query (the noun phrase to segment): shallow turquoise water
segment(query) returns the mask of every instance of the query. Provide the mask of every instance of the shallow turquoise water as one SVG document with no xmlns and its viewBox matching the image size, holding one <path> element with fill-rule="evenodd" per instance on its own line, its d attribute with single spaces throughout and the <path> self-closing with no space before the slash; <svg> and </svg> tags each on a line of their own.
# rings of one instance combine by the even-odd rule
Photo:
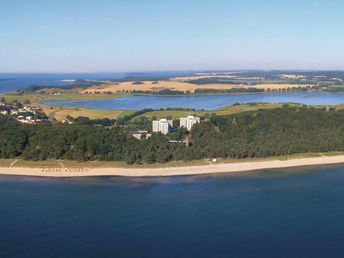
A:
<svg viewBox="0 0 344 258">
<path fill-rule="evenodd" d="M 12 177 L 0 176 L 0 257 L 343 257 L 344 253 L 344 167 L 334 167 L 273 171 L 224 175 L 211 177 L 207 176 L 167 178 L 127 179 L 111 177 L 78 179 L 55 179 Z"/>
<path fill-rule="evenodd" d="M 59 106 L 74 106 L 85 107 L 104 110 L 120 109 L 123 110 L 139 110 L 149 108 L 155 109 L 166 108 L 179 108 L 177 107 L 211 110 L 215 110 L 221 107 L 238 103 L 253 103 L 257 102 L 276 103 L 287 103 L 291 102 L 295 103 L 299 103 L 307 105 L 335 105 L 344 103 L 344 94 L 338 93 L 325 93 L 315 92 L 313 93 L 265 93 L 245 94 L 198 96 L 132 96 L 123 98 L 119 98 L 107 100 L 91 100 L 78 102 L 58 101 L 48 101 L 43 104 Z"/>
</svg>

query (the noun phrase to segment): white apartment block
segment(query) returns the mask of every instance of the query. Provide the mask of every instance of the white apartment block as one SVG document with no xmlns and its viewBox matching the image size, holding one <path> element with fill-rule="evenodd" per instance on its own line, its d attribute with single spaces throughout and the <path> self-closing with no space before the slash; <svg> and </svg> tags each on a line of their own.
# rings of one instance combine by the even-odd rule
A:
<svg viewBox="0 0 344 258">
<path fill-rule="evenodd" d="M 152 131 L 155 132 L 161 132 L 163 134 L 167 134 L 173 126 L 173 122 L 174 121 L 165 119 L 162 119 L 158 120 L 154 120 L 152 123 Z"/>
<path fill-rule="evenodd" d="M 183 127 L 187 128 L 188 131 L 192 131 L 191 130 L 193 126 L 194 125 L 200 123 L 200 117 L 190 116 L 189 116 L 185 118 L 180 118 L 180 126 Z"/>
</svg>

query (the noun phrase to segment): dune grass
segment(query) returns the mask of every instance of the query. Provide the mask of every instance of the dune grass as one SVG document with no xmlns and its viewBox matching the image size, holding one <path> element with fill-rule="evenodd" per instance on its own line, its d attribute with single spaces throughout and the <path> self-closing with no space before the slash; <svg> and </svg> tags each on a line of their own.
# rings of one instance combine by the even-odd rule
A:
<svg viewBox="0 0 344 258">
<path fill-rule="evenodd" d="M 210 159 L 206 159 L 189 161 L 173 161 L 166 163 L 162 163 L 146 164 L 148 163 L 129 165 L 122 161 L 90 161 L 84 162 L 65 160 L 56 160 L 34 161 L 18 159 L 18 160 L 13 167 L 38 168 L 97 168 L 158 168 L 177 167 L 196 166 L 207 165 L 211 164 Z M 325 153 L 302 153 L 289 155 L 279 156 L 275 156 L 264 158 L 257 158 L 235 159 L 229 159 L 217 158 L 217 164 L 236 163 L 249 162 L 270 161 L 277 160 L 284 161 L 288 160 L 297 159 L 319 157 L 328 157 L 335 156 L 344 155 L 344 152 L 329 152 Z M 9 167 L 14 160 L 15 159 L 0 159 L 0 167 Z"/>
<path fill-rule="evenodd" d="M 0 159 L 0 167 L 10 167 L 11 163 L 15 160 L 13 159 Z"/>
</svg>

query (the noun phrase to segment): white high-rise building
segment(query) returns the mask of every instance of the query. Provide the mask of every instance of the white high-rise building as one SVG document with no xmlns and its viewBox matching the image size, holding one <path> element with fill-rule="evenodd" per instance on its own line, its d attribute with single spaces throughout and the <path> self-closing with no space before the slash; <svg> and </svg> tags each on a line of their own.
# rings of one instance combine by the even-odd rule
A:
<svg viewBox="0 0 344 258">
<path fill-rule="evenodd" d="M 165 119 L 162 119 L 158 120 L 154 120 L 152 123 L 152 131 L 155 132 L 160 132 L 164 134 L 167 134 L 173 126 L 173 122 L 174 121 Z"/>
<path fill-rule="evenodd" d="M 200 117 L 190 116 L 189 116 L 185 118 L 180 118 L 180 126 L 183 127 L 187 128 L 188 131 L 192 131 L 191 130 L 194 124 L 196 124 L 200 123 Z"/>
<path fill-rule="evenodd" d="M 160 121 L 154 120 L 153 119 L 152 126 L 152 132 L 159 132 L 159 127 Z"/>
</svg>

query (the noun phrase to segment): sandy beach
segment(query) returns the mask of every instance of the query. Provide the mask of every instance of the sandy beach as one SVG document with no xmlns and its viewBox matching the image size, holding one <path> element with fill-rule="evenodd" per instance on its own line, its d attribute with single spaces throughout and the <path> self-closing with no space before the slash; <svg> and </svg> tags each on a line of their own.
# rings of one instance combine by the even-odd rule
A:
<svg viewBox="0 0 344 258">
<path fill-rule="evenodd" d="M 231 163 L 216 164 L 201 166 L 170 167 L 160 168 L 89 168 L 85 167 L 79 168 L 70 168 L 66 167 L 54 168 L 34 168 L 14 167 L 10 168 L 4 167 L 0 167 L 0 175 L 7 175 L 33 176 L 46 177 L 74 177 L 107 176 L 136 177 L 167 177 L 174 176 L 197 175 L 213 174 L 220 173 L 226 173 L 245 172 L 259 170 L 297 167 L 323 165 L 337 164 L 344 163 L 344 155 L 337 156 L 305 158 L 285 160 L 257 161 L 253 162 Z"/>
</svg>

